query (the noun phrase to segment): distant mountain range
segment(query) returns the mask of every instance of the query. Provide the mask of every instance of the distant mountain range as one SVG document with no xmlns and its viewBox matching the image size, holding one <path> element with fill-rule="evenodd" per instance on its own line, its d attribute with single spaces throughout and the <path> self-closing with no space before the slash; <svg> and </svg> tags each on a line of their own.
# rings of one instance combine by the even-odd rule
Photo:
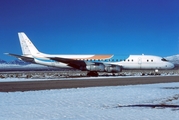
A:
<svg viewBox="0 0 179 120">
<path fill-rule="evenodd" d="M 179 54 L 177 55 L 175 55 L 166 57 L 164 58 L 171 62 L 175 64 L 179 64 Z"/>
<path fill-rule="evenodd" d="M 0 64 L 8 64 L 21 65 L 27 65 L 32 63 L 25 62 L 17 59 L 9 62 L 5 61 L 0 59 Z"/>
<path fill-rule="evenodd" d="M 4 71 L 2 72 L 7 71 L 31 71 L 35 70 L 42 71 L 47 70 L 45 71 L 51 70 L 49 71 L 60 70 L 66 70 L 64 69 L 53 67 L 43 66 L 45 65 L 34 64 L 22 61 L 17 59 L 9 62 L 5 61 L 0 59 L 0 71 Z"/>
<path fill-rule="evenodd" d="M 0 59 L 0 64 L 7 64 L 7 62 L 3 60 Z"/>
<path fill-rule="evenodd" d="M 174 65 L 175 63 L 175 69 L 179 69 L 179 54 L 177 55 L 176 55 L 165 57 L 165 59 L 173 63 Z"/>
</svg>

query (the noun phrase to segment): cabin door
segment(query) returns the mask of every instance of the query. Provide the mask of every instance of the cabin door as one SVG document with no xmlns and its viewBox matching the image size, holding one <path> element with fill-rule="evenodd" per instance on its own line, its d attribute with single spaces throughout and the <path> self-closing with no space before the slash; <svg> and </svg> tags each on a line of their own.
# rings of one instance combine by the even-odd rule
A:
<svg viewBox="0 0 179 120">
<path fill-rule="evenodd" d="M 142 58 L 140 56 L 138 59 L 138 63 L 140 70 L 141 68 L 142 62 Z"/>
</svg>

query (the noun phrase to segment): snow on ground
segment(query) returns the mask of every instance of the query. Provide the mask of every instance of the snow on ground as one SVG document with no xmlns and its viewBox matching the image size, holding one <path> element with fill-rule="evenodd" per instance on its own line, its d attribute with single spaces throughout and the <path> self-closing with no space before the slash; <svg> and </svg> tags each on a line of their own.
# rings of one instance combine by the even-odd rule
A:
<svg viewBox="0 0 179 120">
<path fill-rule="evenodd" d="M 134 107 L 117 107 L 125 105 L 146 104 L 160 104 L 175 105 L 179 105 L 179 101 L 178 97 L 179 93 L 178 91 L 179 87 L 179 83 L 163 83 L 161 84 L 139 85 L 107 87 L 99 87 L 70 89 L 50 90 L 35 91 L 21 92 L 10 92 L 6 93 L 4 92 L 0 92 L 0 120 L 85 120 L 120 120 L 118 119 L 127 120 L 175 120 L 179 120 L 179 108 L 166 108 Z"/>
</svg>

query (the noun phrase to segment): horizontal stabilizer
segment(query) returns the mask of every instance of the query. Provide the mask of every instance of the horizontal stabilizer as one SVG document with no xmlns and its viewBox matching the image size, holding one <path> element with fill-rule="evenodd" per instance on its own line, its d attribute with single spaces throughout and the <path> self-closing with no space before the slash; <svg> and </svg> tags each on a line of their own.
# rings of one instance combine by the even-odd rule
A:
<svg viewBox="0 0 179 120">
<path fill-rule="evenodd" d="M 9 53 L 4 53 L 4 54 L 15 57 L 26 62 L 35 63 L 34 58 L 30 57 L 28 57 L 20 55 Z"/>
</svg>

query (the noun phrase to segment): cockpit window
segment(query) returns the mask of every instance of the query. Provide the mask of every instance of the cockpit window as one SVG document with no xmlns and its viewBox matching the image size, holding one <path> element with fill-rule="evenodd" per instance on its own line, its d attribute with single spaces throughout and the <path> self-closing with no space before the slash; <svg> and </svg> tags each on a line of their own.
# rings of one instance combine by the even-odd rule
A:
<svg viewBox="0 0 179 120">
<path fill-rule="evenodd" d="M 160 59 L 163 61 L 168 61 L 164 58 Z"/>
</svg>

